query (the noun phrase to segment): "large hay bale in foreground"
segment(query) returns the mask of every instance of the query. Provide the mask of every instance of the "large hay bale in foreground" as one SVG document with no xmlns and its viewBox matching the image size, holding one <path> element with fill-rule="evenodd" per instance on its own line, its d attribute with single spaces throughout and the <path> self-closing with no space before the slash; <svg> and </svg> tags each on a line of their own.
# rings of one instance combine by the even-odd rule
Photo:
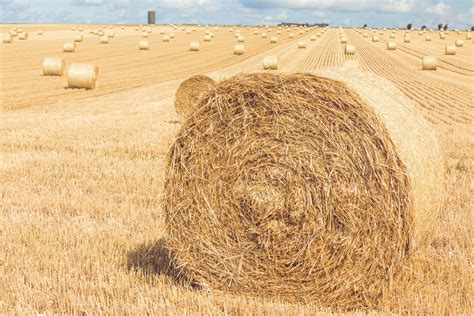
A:
<svg viewBox="0 0 474 316">
<path fill-rule="evenodd" d="M 263 73 L 250 75 L 240 75 L 221 82 L 200 101 L 192 117 L 185 121 L 169 153 L 165 183 L 163 205 L 168 237 L 167 243 L 177 266 L 183 268 L 182 273 L 204 288 L 211 288 L 249 296 L 271 297 L 288 301 L 312 301 L 325 306 L 348 308 L 375 305 L 382 291 L 407 258 L 418 226 L 417 207 L 426 202 L 426 211 L 436 212 L 440 202 L 433 200 L 425 186 L 435 185 L 439 179 L 426 172 L 425 164 L 439 161 L 436 140 L 424 130 L 425 125 L 412 125 L 419 117 L 404 109 L 403 100 L 381 100 L 374 108 L 342 83 L 309 74 L 279 75 Z M 409 129 L 401 126 L 402 134 L 391 131 L 404 121 L 384 122 L 390 120 L 407 119 Z M 378 111 L 387 111 L 387 115 L 381 115 Z"/>
<path fill-rule="evenodd" d="M 188 79 L 181 83 L 177 90 L 175 97 L 175 110 L 181 120 L 185 121 L 186 118 L 190 116 L 195 109 L 197 105 L 204 95 L 215 86 L 215 81 L 207 76 L 203 75 L 197 75 Z"/>
</svg>

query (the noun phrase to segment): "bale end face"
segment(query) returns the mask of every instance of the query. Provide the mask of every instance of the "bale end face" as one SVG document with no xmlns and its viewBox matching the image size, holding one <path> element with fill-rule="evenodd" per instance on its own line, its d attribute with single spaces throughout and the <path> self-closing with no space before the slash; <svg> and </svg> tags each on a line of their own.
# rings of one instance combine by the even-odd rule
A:
<svg viewBox="0 0 474 316">
<path fill-rule="evenodd" d="M 175 110 L 181 121 L 185 121 L 192 113 L 196 108 L 199 102 L 205 94 L 215 86 L 215 81 L 209 77 L 204 75 L 198 75 L 190 78 L 181 83 L 176 92 L 175 97 Z"/>
</svg>

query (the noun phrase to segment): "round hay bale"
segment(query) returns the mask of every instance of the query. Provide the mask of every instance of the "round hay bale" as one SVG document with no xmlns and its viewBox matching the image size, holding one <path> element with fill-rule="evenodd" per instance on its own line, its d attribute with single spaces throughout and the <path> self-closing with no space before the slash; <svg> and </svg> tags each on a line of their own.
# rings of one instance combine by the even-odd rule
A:
<svg viewBox="0 0 474 316">
<path fill-rule="evenodd" d="M 78 29 L 79 32 L 83 32 L 83 28 L 82 27 Z"/>
<path fill-rule="evenodd" d="M 68 81 L 68 87 L 71 88 L 88 89 L 86 90 L 95 89 L 98 87 L 98 78 L 99 70 L 96 65 L 88 64 L 71 64 L 68 69 L 67 79 Z"/>
<path fill-rule="evenodd" d="M 150 48 L 150 46 L 149 41 L 145 40 L 141 40 L 140 42 L 139 40 L 139 50 L 149 50 Z"/>
<path fill-rule="evenodd" d="M 43 35 L 43 31 L 42 30 L 38 30 L 37 33 L 37 35 L 42 36 Z"/>
<path fill-rule="evenodd" d="M 164 35 L 162 38 L 162 41 L 165 42 L 170 42 L 170 37 L 168 35 Z"/>
<path fill-rule="evenodd" d="M 108 44 L 109 42 L 109 37 L 107 36 L 102 36 L 100 39 L 100 43 L 103 44 Z"/>
<path fill-rule="evenodd" d="M 411 37 L 409 35 L 405 35 L 404 39 L 404 43 L 410 43 L 411 41 Z"/>
<path fill-rule="evenodd" d="M 395 38 L 395 34 L 393 33 L 391 33 L 389 37 L 390 39 L 394 39 Z"/>
<path fill-rule="evenodd" d="M 300 40 L 302 41 L 298 41 L 298 49 L 306 49 L 306 41 Z"/>
<path fill-rule="evenodd" d="M 368 38 L 369 34 L 368 36 L 368 33 L 364 32 L 366 33 L 363 33 L 363 38 Z"/>
<path fill-rule="evenodd" d="M 62 76 L 64 75 L 65 65 L 65 61 L 63 58 L 55 57 L 47 57 L 49 58 L 44 58 L 43 63 L 43 75 L 46 76 Z"/>
<path fill-rule="evenodd" d="M 3 35 L 2 40 L 3 43 L 12 43 L 13 41 L 13 36 L 9 35 L 11 34 L 5 34 L 7 35 Z"/>
<path fill-rule="evenodd" d="M 203 40 L 204 38 L 204 42 L 210 42 L 211 41 L 211 37 L 208 35 L 204 35 Z"/>
<path fill-rule="evenodd" d="M 432 40 L 432 36 L 430 35 L 426 35 L 425 40 L 426 41 L 431 41 Z"/>
<path fill-rule="evenodd" d="M 445 39 L 446 37 L 446 35 L 442 32 L 439 33 L 439 38 L 441 39 Z"/>
<path fill-rule="evenodd" d="M 16 31 L 13 30 L 8 33 L 13 37 L 16 37 L 18 35 Z"/>
<path fill-rule="evenodd" d="M 216 85 L 215 81 L 209 77 L 204 75 L 198 75 L 190 78 L 181 83 L 176 92 L 175 99 L 175 110 L 181 121 L 185 121 L 193 112 L 201 99 L 210 90 Z"/>
<path fill-rule="evenodd" d="M 289 33 L 289 38 L 294 38 L 295 37 L 294 33 Z"/>
<path fill-rule="evenodd" d="M 23 32 L 25 33 L 21 33 L 18 35 L 18 39 L 21 40 L 27 40 L 29 36 L 28 32 Z"/>
<path fill-rule="evenodd" d="M 262 33 L 261 36 L 261 38 L 267 38 L 267 33 Z"/>
<path fill-rule="evenodd" d="M 346 36 L 341 36 L 340 40 L 341 44 L 346 44 L 348 40 Z"/>
<path fill-rule="evenodd" d="M 74 42 L 82 42 L 83 40 L 83 35 L 76 35 L 74 38 Z"/>
<path fill-rule="evenodd" d="M 75 52 L 76 48 L 76 46 L 75 42 L 66 42 L 65 44 L 64 42 L 63 48 L 63 52 L 70 53 Z"/>
<path fill-rule="evenodd" d="M 293 302 L 311 302 L 328 307 L 351 308 L 376 305 L 383 291 L 408 258 L 417 225 L 416 208 L 423 200 L 432 182 L 437 180 L 428 164 L 440 161 L 435 137 L 424 129 L 429 127 L 420 116 L 415 116 L 380 86 L 375 105 L 366 101 L 343 83 L 308 74 L 278 75 L 265 73 L 237 76 L 221 82 L 201 100 L 193 116 L 184 123 L 169 153 L 162 205 L 167 229 L 167 245 L 177 266 L 181 267 L 182 273 L 200 286 L 248 296 L 268 297 Z M 433 201 L 426 210 L 435 212 L 439 201 Z M 363 88 L 370 91 L 377 81 Z M 379 101 L 388 97 L 388 102 Z"/>
<path fill-rule="evenodd" d="M 355 46 L 351 45 L 346 45 L 345 48 L 345 54 L 350 55 L 354 55 L 356 51 Z"/>
<path fill-rule="evenodd" d="M 175 33 L 170 33 L 169 36 L 172 40 L 173 39 L 175 38 Z"/>
<path fill-rule="evenodd" d="M 387 50 L 396 50 L 397 46 L 396 42 L 389 41 L 387 44 Z"/>
<path fill-rule="evenodd" d="M 274 44 L 277 43 L 278 43 L 278 37 L 274 36 L 275 37 L 271 37 L 270 43 Z"/>
<path fill-rule="evenodd" d="M 437 58 L 434 56 L 424 56 L 422 60 L 422 70 L 436 70 L 437 68 Z"/>
<path fill-rule="evenodd" d="M 234 47 L 234 54 L 237 55 L 243 55 L 245 52 L 245 48 L 244 44 L 236 44 Z"/>
<path fill-rule="evenodd" d="M 258 35 L 259 33 L 260 32 L 256 30 L 252 33 L 255 35 Z"/>
<path fill-rule="evenodd" d="M 108 34 L 109 39 L 110 38 L 114 38 L 115 37 L 115 33 L 113 32 L 112 32 Z"/>
<path fill-rule="evenodd" d="M 372 42 L 379 42 L 379 37 L 377 36 L 373 36 L 372 38 Z"/>
<path fill-rule="evenodd" d="M 317 40 L 317 36 L 316 35 L 312 35 L 310 38 L 310 41 L 316 41 Z"/>
<path fill-rule="evenodd" d="M 456 55 L 456 46 L 454 45 L 447 45 L 445 48 L 445 55 Z"/>
<path fill-rule="evenodd" d="M 268 56 L 264 57 L 263 62 L 263 69 L 266 70 L 278 70 L 279 66 L 279 60 L 278 56 L 274 55 L 272 56 Z"/>
<path fill-rule="evenodd" d="M 190 51 L 199 51 L 200 49 L 200 43 L 197 41 L 192 41 L 190 44 Z"/>
<path fill-rule="evenodd" d="M 458 47 L 463 47 L 464 43 L 464 40 L 459 40 L 459 39 L 455 41 L 455 46 Z"/>
<path fill-rule="evenodd" d="M 245 37 L 243 36 L 239 36 L 238 39 L 239 44 L 240 43 L 244 43 L 245 41 Z"/>
<path fill-rule="evenodd" d="M 149 38 L 149 34 L 146 32 L 142 32 L 142 37 L 145 38 Z"/>
<path fill-rule="evenodd" d="M 466 35 L 466 40 L 471 40 L 472 38 L 472 34 L 469 32 L 467 32 Z"/>
</svg>

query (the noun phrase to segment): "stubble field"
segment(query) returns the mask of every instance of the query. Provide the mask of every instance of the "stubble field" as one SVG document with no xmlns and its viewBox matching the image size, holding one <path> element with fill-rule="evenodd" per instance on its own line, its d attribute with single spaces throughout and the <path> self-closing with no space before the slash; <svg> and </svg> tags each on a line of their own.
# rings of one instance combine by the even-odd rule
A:
<svg viewBox="0 0 474 316">
<path fill-rule="evenodd" d="M 259 29 L 259 35 L 254 35 L 254 28 L 240 27 L 247 49 L 243 56 L 233 56 L 234 32 L 228 27 L 220 27 L 211 42 L 203 42 L 204 26 L 189 34 L 179 28 L 175 31 L 169 26 L 155 26 L 149 40 L 152 49 L 140 52 L 137 45 L 142 35 L 132 26 L 104 30 L 115 33 L 109 44 L 100 44 L 98 38 L 88 32 L 100 26 L 84 26 L 84 39 L 75 53 L 62 53 L 62 45 L 76 34 L 69 25 L 4 25 L 0 26 L 2 37 L 14 26 L 30 32 L 30 39 L 1 45 L 0 179 L 0 237 L 2 248 L 0 259 L 0 314 L 26 313 L 241 314 L 323 314 L 331 311 L 312 305 L 297 305 L 256 298 L 250 298 L 194 289 L 180 283 L 180 279 L 165 269 L 168 259 L 163 243 L 164 221 L 160 206 L 166 155 L 181 125 L 173 106 L 175 89 L 184 79 L 197 74 L 220 76 L 263 71 L 261 63 L 265 55 L 279 55 L 281 72 L 306 72 L 325 67 L 342 67 L 347 60 L 356 60 L 361 68 L 390 80 L 415 103 L 419 111 L 430 123 L 435 131 L 443 156 L 446 174 L 446 201 L 425 246 L 415 251 L 400 276 L 387 291 L 374 314 L 390 312 L 416 314 L 470 314 L 472 297 L 474 178 L 474 48 L 472 40 L 466 40 L 455 56 L 444 56 L 444 46 L 466 36 L 451 31 L 443 41 L 434 31 L 432 42 L 413 30 L 411 43 L 403 43 L 404 31 L 398 31 L 392 40 L 386 30 L 377 44 L 352 29 L 345 29 L 348 39 L 357 48 L 354 56 L 345 56 L 338 29 L 330 28 L 314 41 L 309 38 L 321 30 L 314 29 L 291 38 L 285 28 L 279 36 L 276 29 Z M 65 77 L 43 77 L 41 68 L 43 57 L 64 57 L 67 64 L 78 62 L 95 63 L 100 69 L 99 88 L 91 91 L 68 89 Z M 434 72 L 421 71 L 421 57 L 432 54 L 439 58 L 439 69 Z M 162 42 L 160 31 L 174 32 L 177 36 L 168 43 Z M 188 48 L 190 40 L 201 40 L 200 52 L 190 52 Z M 395 51 L 387 51 L 384 45 L 394 39 L 400 47 Z M 307 49 L 297 49 L 297 42 L 302 39 L 307 41 Z M 277 44 L 270 44 L 270 36 L 280 37 Z M 44 35 L 35 35 L 38 29 L 44 30 Z M 261 32 L 268 32 L 268 38 L 261 38 Z"/>
</svg>

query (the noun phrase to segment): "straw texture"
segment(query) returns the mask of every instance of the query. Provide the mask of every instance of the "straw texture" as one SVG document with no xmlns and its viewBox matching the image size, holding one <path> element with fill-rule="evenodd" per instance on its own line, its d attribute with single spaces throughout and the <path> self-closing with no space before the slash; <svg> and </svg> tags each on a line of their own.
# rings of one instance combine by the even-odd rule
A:
<svg viewBox="0 0 474 316">
<path fill-rule="evenodd" d="M 312 301 L 325 306 L 347 308 L 375 305 L 383 290 L 407 258 L 412 243 L 414 214 L 410 176 L 384 123 L 372 108 L 343 83 L 309 74 L 278 75 L 262 73 L 250 75 L 240 75 L 221 82 L 200 101 L 192 117 L 185 122 L 169 154 L 163 204 L 168 234 L 168 244 L 178 268 L 198 285 L 239 294 L 272 297 L 293 302 Z"/>
</svg>

